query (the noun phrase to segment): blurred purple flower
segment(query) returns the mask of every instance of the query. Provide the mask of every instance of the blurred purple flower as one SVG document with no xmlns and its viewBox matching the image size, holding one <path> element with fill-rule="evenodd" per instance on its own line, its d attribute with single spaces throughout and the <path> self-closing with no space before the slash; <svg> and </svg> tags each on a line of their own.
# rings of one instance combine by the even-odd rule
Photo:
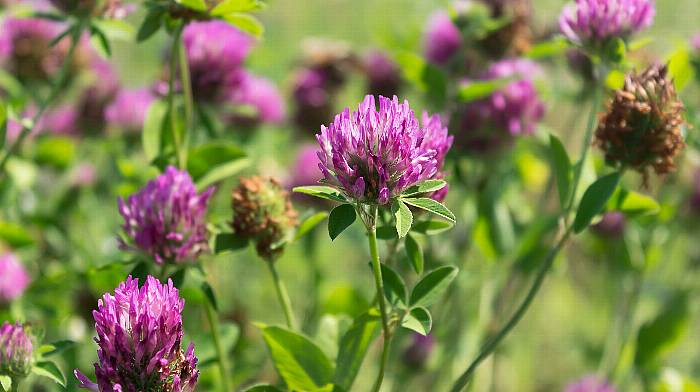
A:
<svg viewBox="0 0 700 392">
<path fill-rule="evenodd" d="M 107 122 L 111 125 L 132 133 L 140 132 L 143 126 L 148 109 L 155 98 L 150 90 L 146 88 L 137 88 L 135 89 L 123 89 L 118 92 L 114 100 L 105 108 L 105 115 Z"/>
<path fill-rule="evenodd" d="M 700 52 L 700 33 L 696 33 L 691 39 L 691 45 L 692 49 L 696 52 Z"/>
<path fill-rule="evenodd" d="M 580 380 L 568 385 L 563 392 L 616 392 L 616 390 L 611 386 L 604 381 L 599 379 L 595 376 L 586 376 Z"/>
<path fill-rule="evenodd" d="M 6 253 L 0 256 L 0 304 L 4 303 L 8 303 L 18 297 L 23 293 L 30 282 L 30 276 L 24 267 L 13 253 Z"/>
<path fill-rule="evenodd" d="M 618 211 L 604 213 L 602 219 L 596 224 L 592 228 L 593 231 L 600 236 L 613 239 L 621 237 L 624 233 L 626 222 L 624 214 Z"/>
<path fill-rule="evenodd" d="M 88 162 L 84 162 L 77 165 L 73 170 L 71 174 L 71 181 L 74 186 L 90 186 L 94 184 L 96 180 L 97 176 L 97 171 L 94 165 Z"/>
<path fill-rule="evenodd" d="M 105 114 L 106 107 L 113 101 L 120 88 L 120 84 L 116 72 L 111 64 L 93 54 L 91 62 L 92 82 L 80 95 L 76 104 L 76 110 L 79 115 L 78 126 L 80 133 L 87 133 L 98 134 L 104 131 L 107 122 Z"/>
<path fill-rule="evenodd" d="M 208 102 L 219 102 L 226 99 L 229 95 L 243 80 L 243 76 L 241 66 L 255 42 L 253 38 L 225 21 L 214 20 L 189 23 L 183 33 L 183 42 L 187 54 L 193 92 L 195 99 Z"/>
<path fill-rule="evenodd" d="M 81 130 L 78 123 L 79 119 L 79 113 L 71 105 L 65 105 L 52 109 L 51 109 L 44 114 L 37 125 L 37 127 L 40 133 L 48 133 L 60 135 L 70 135 L 75 136 L 79 134 Z"/>
<path fill-rule="evenodd" d="M 434 348 L 435 343 L 432 335 L 424 336 L 414 332 L 411 345 L 405 350 L 403 357 L 404 363 L 410 367 L 419 369 L 423 367 L 429 358 Z"/>
<path fill-rule="evenodd" d="M 452 142 L 452 137 L 448 135 L 446 128 L 442 126 L 439 116 L 423 115 L 423 123 L 421 127 L 407 101 L 400 105 L 397 96 L 392 99 L 379 96 L 379 111 L 377 111 L 374 96 L 367 95 L 357 110 L 352 112 L 347 108 L 327 127 L 321 125 L 321 133 L 316 135 L 321 148 L 318 154 L 320 161 L 319 166 L 328 184 L 336 187 L 350 198 L 362 203 L 385 205 L 407 188 L 428 179 L 435 178 L 442 168 L 444 155 Z"/>
<path fill-rule="evenodd" d="M 23 378 L 29 375 L 31 370 L 33 346 L 30 336 L 23 325 L 19 323 L 12 324 L 6 321 L 0 326 L 0 375 L 7 375 L 13 378 Z"/>
<path fill-rule="evenodd" d="M 183 327 L 181 314 L 185 304 L 170 279 L 167 284 L 162 284 L 154 277 L 148 276 L 140 289 L 137 280 L 130 276 L 116 288 L 113 295 L 106 293 L 98 303 L 98 310 L 93 311 L 97 336 L 95 340 L 99 347 L 97 351 L 99 361 L 94 365 L 97 383 L 93 383 L 76 368 L 74 373 L 82 388 L 101 392 L 124 391 L 185 392 L 194 391 L 198 378 L 199 372 L 196 368 L 198 360 L 194 353 L 194 347 L 191 342 L 186 352 L 182 350 Z"/>
<path fill-rule="evenodd" d="M 431 16 L 424 38 L 424 53 L 426 58 L 431 62 L 437 64 L 446 64 L 450 59 L 458 50 L 462 43 L 462 34 L 445 11 L 438 11 Z"/>
<path fill-rule="evenodd" d="M 289 173 L 290 177 L 288 181 L 288 185 L 289 189 L 300 186 L 317 185 L 321 175 L 318 166 L 318 146 L 313 144 L 306 144 L 297 152 L 296 160 Z"/>
<path fill-rule="evenodd" d="M 566 5 L 559 19 L 560 31 L 571 41 L 581 45 L 594 45 L 613 38 L 619 38 L 626 39 L 630 36 L 652 25 L 655 13 L 655 8 L 653 0 L 575 0 L 575 4 Z"/>
<path fill-rule="evenodd" d="M 693 187 L 692 192 L 690 198 L 690 206 L 691 210 L 695 213 L 700 213 L 700 168 L 696 168 L 693 175 Z"/>
<path fill-rule="evenodd" d="M 61 31 L 61 25 L 44 19 L 7 17 L 0 26 L 0 58 L 5 69 L 22 80 L 46 80 L 59 70 L 65 56 L 65 40 L 51 48 L 49 44 Z"/>
<path fill-rule="evenodd" d="M 484 152 L 507 143 L 514 136 L 534 133 L 536 124 L 544 118 L 545 108 L 543 103 L 540 99 L 532 79 L 538 75 L 540 71 L 537 65 L 529 60 L 517 59 L 501 61 L 490 66 L 479 80 L 495 80 L 512 78 L 513 80 L 486 98 L 468 103 L 461 114 L 460 132 L 457 143 L 465 149 Z"/>
<path fill-rule="evenodd" d="M 330 121 L 333 115 L 333 88 L 326 75 L 322 70 L 310 68 L 304 68 L 295 74 L 293 82 L 293 96 L 296 106 L 294 116 L 294 120 L 298 127 L 309 130 L 316 129 L 321 124 Z"/>
<path fill-rule="evenodd" d="M 271 80 L 244 72 L 241 83 L 231 94 L 231 100 L 237 104 L 248 105 L 254 109 L 254 113 L 250 114 L 240 114 L 234 115 L 233 122 L 246 124 L 269 123 L 277 124 L 283 121 L 285 114 L 285 106 L 284 101 L 277 87 Z"/>
<path fill-rule="evenodd" d="M 126 201 L 119 197 L 119 211 L 125 221 L 123 229 L 128 239 L 120 239 L 122 248 L 129 249 L 136 248 L 152 256 L 157 264 L 170 263 L 179 263 L 193 261 L 199 254 L 208 250 L 206 222 L 205 217 L 209 200 L 215 188 L 210 188 L 199 195 L 188 173 L 169 166 L 159 177 L 151 181 L 137 193 L 128 197 Z"/>
<path fill-rule="evenodd" d="M 401 74 L 401 70 L 397 64 L 386 54 L 378 50 L 373 50 L 367 54 L 364 60 L 364 68 L 367 79 L 367 93 L 371 95 L 393 96 L 398 94 L 400 88 L 402 83 Z"/>
</svg>

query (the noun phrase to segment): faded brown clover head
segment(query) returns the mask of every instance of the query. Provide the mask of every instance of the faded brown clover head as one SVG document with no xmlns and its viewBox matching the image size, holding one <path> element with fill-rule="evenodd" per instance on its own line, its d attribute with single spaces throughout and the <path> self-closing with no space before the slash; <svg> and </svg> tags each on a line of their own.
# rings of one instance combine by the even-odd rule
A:
<svg viewBox="0 0 700 392">
<path fill-rule="evenodd" d="M 292 205 L 288 192 L 276 179 L 255 176 L 241 179 L 238 187 L 232 191 L 232 207 L 234 212 L 233 229 L 237 235 L 249 239 L 255 243 L 257 252 L 262 258 L 268 261 L 273 261 L 283 253 L 284 241 L 298 223 L 298 216 Z"/>
<path fill-rule="evenodd" d="M 627 76 L 623 88 L 617 91 L 608 105 L 607 113 L 602 114 L 595 136 L 595 144 L 604 152 L 606 161 L 609 165 L 634 169 L 642 174 L 646 183 L 650 168 L 659 176 L 675 170 L 674 158 L 682 151 L 685 145 L 682 130 L 685 124 L 682 114 L 684 108 L 676 93 L 672 80 L 667 77 L 667 66 L 652 66 L 640 74 L 634 73 Z"/>
</svg>

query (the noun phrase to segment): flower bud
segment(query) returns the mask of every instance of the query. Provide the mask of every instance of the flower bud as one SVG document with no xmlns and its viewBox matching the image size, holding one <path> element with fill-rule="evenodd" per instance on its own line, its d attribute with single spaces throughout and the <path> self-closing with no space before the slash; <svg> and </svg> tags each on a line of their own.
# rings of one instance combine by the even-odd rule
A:
<svg viewBox="0 0 700 392">
<path fill-rule="evenodd" d="M 674 158 L 685 148 L 682 130 L 685 124 L 682 114 L 684 108 L 682 103 L 678 98 L 672 81 L 667 77 L 667 66 L 653 66 L 640 74 L 633 73 L 627 76 L 624 87 L 616 92 L 608 105 L 607 112 L 602 115 L 595 136 L 595 144 L 604 152 L 606 161 L 611 166 L 631 168 L 643 174 L 646 182 L 649 169 L 653 169 L 659 176 L 675 170 Z"/>
<path fill-rule="evenodd" d="M 0 375 L 6 375 L 12 378 L 23 378 L 29 375 L 32 365 L 32 354 L 33 346 L 28 332 L 26 327 L 19 323 L 11 324 L 6 321 L 0 327 Z"/>
<path fill-rule="evenodd" d="M 292 205 L 288 191 L 284 189 L 280 183 L 274 179 L 255 176 L 241 179 L 238 187 L 232 191 L 232 206 L 234 213 L 232 226 L 236 235 L 252 240 L 256 246 L 257 253 L 264 259 L 268 261 L 273 261 L 282 255 L 285 240 L 297 224 L 297 214 Z"/>
<path fill-rule="evenodd" d="M 618 211 L 608 212 L 604 214 L 600 222 L 592 226 L 592 230 L 601 237 L 612 239 L 620 238 L 624 233 L 626 222 L 624 214 Z"/>
<path fill-rule="evenodd" d="M 415 369 L 419 369 L 424 367 L 432 352 L 434 347 L 434 338 L 430 335 L 424 336 L 414 332 L 411 345 L 404 351 L 403 359 L 405 364 L 410 367 Z"/>
<path fill-rule="evenodd" d="M 11 253 L 7 253 L 0 256 L 0 304 L 5 304 L 10 302 L 21 295 L 25 290 L 30 281 L 30 276 L 15 255 Z"/>
</svg>

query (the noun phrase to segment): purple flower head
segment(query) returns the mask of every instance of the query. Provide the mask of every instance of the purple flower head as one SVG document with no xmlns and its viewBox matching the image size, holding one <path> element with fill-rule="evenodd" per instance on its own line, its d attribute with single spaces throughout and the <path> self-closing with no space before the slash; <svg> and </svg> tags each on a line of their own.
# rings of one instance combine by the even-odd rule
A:
<svg viewBox="0 0 700 392">
<path fill-rule="evenodd" d="M 183 33 L 183 42 L 187 54 L 191 77 L 192 86 L 195 99 L 210 102 L 219 102 L 226 99 L 232 90 L 241 83 L 243 77 L 241 66 L 254 44 L 254 39 L 248 35 L 224 21 L 215 20 L 211 21 L 195 22 L 188 24 Z"/>
<path fill-rule="evenodd" d="M 367 79 L 367 90 L 368 94 L 373 95 L 392 96 L 397 95 L 402 84 L 401 71 L 398 65 L 386 54 L 377 50 L 373 50 L 367 54 L 364 60 L 364 68 Z"/>
<path fill-rule="evenodd" d="M 18 297 L 23 293 L 30 282 L 30 277 L 28 273 L 15 255 L 11 253 L 6 253 L 0 256 L 0 304 L 8 303 Z"/>
<path fill-rule="evenodd" d="M 7 375 L 13 378 L 23 378 L 29 375 L 32 365 L 32 357 L 33 347 L 31 338 L 23 325 L 19 323 L 12 324 L 6 321 L 0 327 L 0 375 Z"/>
<path fill-rule="evenodd" d="M 618 211 L 614 211 L 612 212 L 606 212 L 603 216 L 600 222 L 591 227 L 594 232 L 602 237 L 613 239 L 621 237 L 624 233 L 626 222 L 624 214 Z"/>
<path fill-rule="evenodd" d="M 616 392 L 614 388 L 606 383 L 595 376 L 586 376 L 580 380 L 568 385 L 565 389 L 565 392 Z"/>
<path fill-rule="evenodd" d="M 209 199 L 215 188 L 210 188 L 199 195 L 189 174 L 169 165 L 163 174 L 151 181 L 140 191 L 124 200 L 119 198 L 119 211 L 125 221 L 123 229 L 129 241 L 121 240 L 122 247 L 127 249 L 136 248 L 152 256 L 157 264 L 170 263 L 180 263 L 194 260 L 199 254 L 208 250 L 205 216 Z"/>
<path fill-rule="evenodd" d="M 690 41 L 692 49 L 696 52 L 700 54 L 700 33 L 696 33 L 691 39 L 691 41 Z"/>
<path fill-rule="evenodd" d="M 42 19 L 18 18 L 9 17 L 3 21 L 0 27 L 0 58 L 5 68 L 21 80 L 46 80 L 59 70 L 65 56 L 65 46 L 62 42 L 52 48 L 49 44 L 61 31 L 61 24 Z"/>
<path fill-rule="evenodd" d="M 405 350 L 403 357 L 404 363 L 410 367 L 419 369 L 423 367 L 429 358 L 434 348 L 434 338 L 430 335 L 424 336 L 420 334 L 414 333 L 411 345 Z"/>
<path fill-rule="evenodd" d="M 293 188 L 299 186 L 316 185 L 321 177 L 321 173 L 318 168 L 318 155 L 317 157 L 318 146 L 313 144 L 307 144 L 302 147 L 297 154 L 295 162 L 291 168 L 289 175 L 289 188 Z"/>
<path fill-rule="evenodd" d="M 92 82 L 88 87 L 81 92 L 76 105 L 76 110 L 79 116 L 78 127 L 82 133 L 98 134 L 103 132 L 106 126 L 106 121 L 105 112 L 106 108 L 114 99 L 120 88 L 120 84 L 116 73 L 111 64 L 93 54 L 93 58 L 91 62 Z"/>
<path fill-rule="evenodd" d="M 490 66 L 486 73 L 482 75 L 481 80 L 494 80 L 508 78 L 513 78 L 512 82 L 485 98 L 467 104 L 461 114 L 461 132 L 458 138 L 458 142 L 464 149 L 486 151 L 505 144 L 514 136 L 534 133 L 535 125 L 544 118 L 545 108 L 539 97 L 532 78 L 540 72 L 536 64 L 528 60 L 516 59 L 501 61 Z"/>
<path fill-rule="evenodd" d="M 462 34 L 445 11 L 437 11 L 430 19 L 427 30 L 424 37 L 424 53 L 426 58 L 431 62 L 437 64 L 446 64 L 458 50 L 462 43 Z"/>
<path fill-rule="evenodd" d="M 560 30 L 572 42 L 585 46 L 600 44 L 609 39 L 618 38 L 627 39 L 632 35 L 652 25 L 655 13 L 655 8 L 653 0 L 575 0 L 575 4 L 566 5 L 559 19 Z"/>
<path fill-rule="evenodd" d="M 350 112 L 349 107 L 339 114 L 329 126 L 321 126 L 321 133 L 316 135 L 321 148 L 318 154 L 320 161 L 319 166 L 328 184 L 336 187 L 350 198 L 362 203 L 385 205 L 407 188 L 428 179 L 436 178 L 442 167 L 444 155 L 453 141 L 437 116 L 424 115 L 422 127 L 418 121 L 406 100 L 402 105 L 396 96 L 392 99 L 379 96 L 379 111 L 376 107 L 374 96 L 367 95 L 356 111 Z"/>
<path fill-rule="evenodd" d="M 307 130 L 316 129 L 319 124 L 325 123 L 331 120 L 333 115 L 334 90 L 325 72 L 318 69 L 308 68 L 304 68 L 294 76 L 293 85 L 293 96 L 296 106 L 294 116 L 294 122 L 301 128 Z"/>
<path fill-rule="evenodd" d="M 231 92 L 231 100 L 238 105 L 245 105 L 252 109 L 253 113 L 242 113 L 234 115 L 232 119 L 234 123 L 238 123 L 255 125 L 261 122 L 277 124 L 283 120 L 285 115 L 285 108 L 284 101 L 278 90 L 276 85 L 268 79 L 244 72 L 240 86 Z"/>
<path fill-rule="evenodd" d="M 114 295 L 107 293 L 98 302 L 98 309 L 92 312 L 95 322 L 98 362 L 94 364 L 97 383 L 93 383 L 77 369 L 73 371 L 82 388 L 102 392 L 122 391 L 127 392 L 147 391 L 162 392 L 194 392 L 199 373 L 196 367 L 198 360 L 194 353 L 194 347 L 191 342 L 186 351 L 182 350 L 183 327 L 181 314 L 185 305 L 171 279 L 165 285 L 150 275 L 140 289 L 137 280 L 130 276 L 115 289 Z"/>
<path fill-rule="evenodd" d="M 40 133 L 48 133 L 67 136 L 74 136 L 80 134 L 79 114 L 74 107 L 68 105 L 64 105 L 53 109 L 49 110 L 42 117 L 37 125 L 37 127 Z"/>
<path fill-rule="evenodd" d="M 155 99 L 151 91 L 146 88 L 138 88 L 136 89 L 123 89 L 118 92 L 114 100 L 105 108 L 105 115 L 107 122 L 111 125 L 132 133 L 140 132 L 143 126 L 148 108 Z"/>
</svg>

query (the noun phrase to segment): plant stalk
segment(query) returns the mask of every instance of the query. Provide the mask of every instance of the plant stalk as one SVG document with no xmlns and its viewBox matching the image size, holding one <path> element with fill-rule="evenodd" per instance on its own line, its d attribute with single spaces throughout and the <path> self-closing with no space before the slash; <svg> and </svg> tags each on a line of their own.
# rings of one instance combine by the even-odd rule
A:
<svg viewBox="0 0 700 392">
<path fill-rule="evenodd" d="M 379 257 L 376 230 L 377 206 L 371 207 L 369 222 L 366 222 L 368 238 L 376 289 L 376 297 L 378 301 L 380 309 L 384 339 L 379 372 L 372 390 L 376 392 L 380 390 L 383 381 L 386 365 L 388 358 L 391 339 L 391 332 L 389 327 L 388 318 L 386 307 L 381 269 L 381 263 Z"/>
<path fill-rule="evenodd" d="M 222 379 L 221 384 L 222 389 L 224 392 L 228 392 L 232 390 L 229 384 L 229 369 L 227 357 L 221 341 L 218 321 L 216 313 L 213 308 L 212 304 L 208 303 L 205 304 L 207 318 L 209 323 L 213 340 L 217 354 L 219 367 Z"/>
<path fill-rule="evenodd" d="M 186 166 L 185 157 L 183 151 L 182 141 L 177 126 L 177 114 L 175 102 L 175 82 L 177 74 L 180 52 L 184 52 L 181 39 L 185 24 L 181 24 L 176 29 L 173 35 L 173 40 L 171 50 L 169 79 L 168 86 L 168 110 L 170 122 L 170 126 L 178 168 L 185 170 Z M 180 75 L 184 74 L 186 70 L 180 69 Z"/>
<path fill-rule="evenodd" d="M 265 261 L 270 271 L 274 284 L 278 298 L 279 302 L 283 309 L 287 325 L 289 329 L 294 330 L 296 323 L 292 309 L 291 303 L 285 286 L 281 280 L 279 276 L 275 267 L 274 261 Z"/>
</svg>

